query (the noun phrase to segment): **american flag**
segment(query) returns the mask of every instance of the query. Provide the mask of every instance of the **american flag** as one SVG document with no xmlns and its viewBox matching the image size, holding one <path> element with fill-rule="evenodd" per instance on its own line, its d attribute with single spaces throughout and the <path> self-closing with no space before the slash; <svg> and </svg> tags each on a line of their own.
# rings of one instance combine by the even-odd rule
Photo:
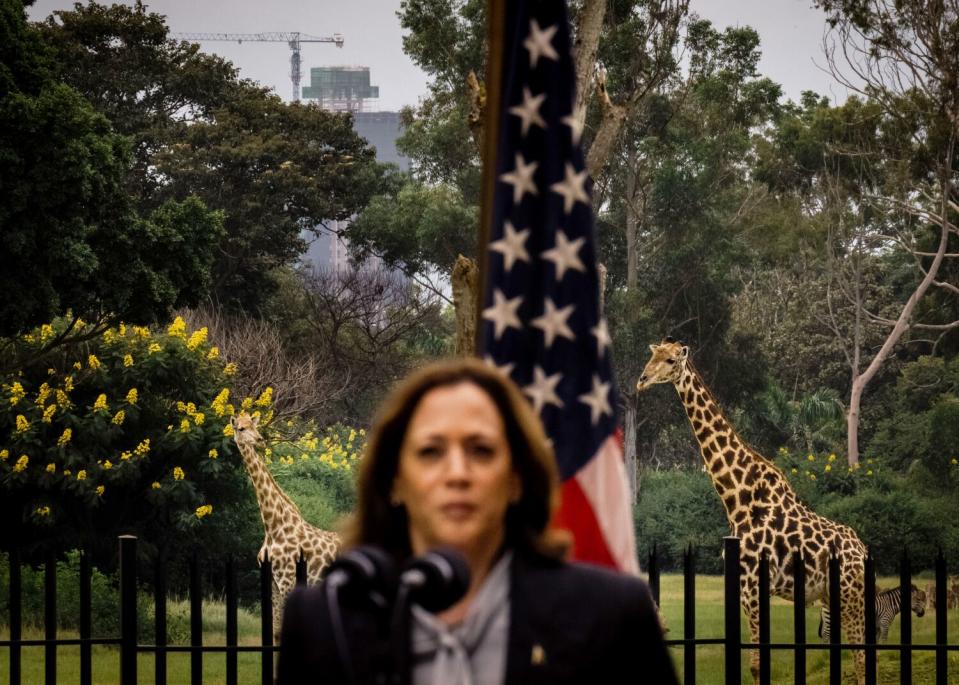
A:
<svg viewBox="0 0 959 685">
<path fill-rule="evenodd" d="M 507 0 L 503 34 L 501 111 L 491 114 L 500 118 L 495 160 L 486 160 L 496 179 L 490 216 L 481 335 L 481 355 L 506 372 L 521 387 L 544 422 L 557 456 L 562 482 L 562 503 L 556 524 L 574 533 L 574 558 L 638 573 L 630 502 L 617 419 L 617 400 L 607 325 L 600 312 L 591 192 L 580 141 L 582 130 L 573 113 L 575 81 L 565 1 Z"/>
</svg>

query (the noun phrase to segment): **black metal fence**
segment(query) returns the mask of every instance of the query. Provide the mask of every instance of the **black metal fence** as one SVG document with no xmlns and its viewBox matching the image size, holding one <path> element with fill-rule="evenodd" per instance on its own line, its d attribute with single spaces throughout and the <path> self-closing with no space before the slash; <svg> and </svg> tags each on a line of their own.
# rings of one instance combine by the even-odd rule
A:
<svg viewBox="0 0 959 685">
<path fill-rule="evenodd" d="M 134 685 L 137 681 L 137 654 L 155 654 L 155 683 L 167 684 L 167 654 L 189 652 L 192 685 L 202 684 L 204 653 L 226 653 L 226 684 L 238 684 L 237 656 L 241 652 L 259 652 L 262 685 L 272 684 L 275 651 L 272 620 L 272 572 L 268 558 L 260 569 L 261 645 L 238 645 L 238 599 L 236 569 L 231 559 L 225 562 L 226 645 L 204 645 L 202 630 L 202 587 L 199 562 L 195 554 L 189 562 L 190 645 L 167 644 L 167 591 L 166 564 L 160 559 L 154 568 L 155 644 L 140 644 L 137 633 L 137 590 L 136 537 L 120 537 L 120 636 L 94 639 L 91 634 L 91 569 L 88 557 L 81 556 L 79 580 L 80 598 L 79 637 L 74 640 L 57 638 L 56 558 L 49 554 L 44 566 L 44 640 L 22 640 L 21 562 L 16 549 L 9 554 L 10 640 L 0 640 L 0 647 L 9 649 L 9 684 L 22 685 L 22 648 L 43 647 L 46 685 L 56 684 L 58 647 L 79 646 L 80 685 L 92 685 L 92 645 L 112 645 L 119 648 L 120 685 Z M 728 536 L 724 544 L 724 635 L 709 637 L 696 637 L 696 575 L 694 550 L 689 549 L 684 556 L 684 622 L 682 639 L 667 639 L 669 645 L 683 647 L 683 681 L 688 685 L 696 682 L 696 646 L 717 645 L 724 648 L 726 684 L 739 685 L 742 681 L 741 659 L 744 649 L 759 651 L 759 680 L 762 685 L 770 684 L 772 650 L 792 651 L 794 659 L 794 683 L 806 683 L 806 658 L 808 650 L 829 650 L 829 685 L 841 683 L 841 651 L 860 648 L 866 651 L 866 685 L 877 683 L 876 653 L 883 650 L 899 651 L 901 684 L 912 683 L 912 654 L 917 651 L 935 651 L 935 685 L 948 683 L 948 651 L 959 651 L 959 645 L 947 644 L 947 564 L 941 553 L 936 561 L 936 613 L 935 644 L 913 644 L 910 613 L 911 571 L 907 557 L 901 561 L 900 584 L 902 589 L 901 636 L 900 645 L 876 645 L 875 601 L 865 601 L 865 640 L 864 644 L 841 643 L 841 621 L 833 619 L 828 644 L 806 642 L 805 566 L 799 558 L 794 565 L 794 642 L 773 644 L 770 640 L 769 581 L 768 562 L 762 558 L 759 574 L 759 643 L 749 643 L 741 640 L 740 569 L 740 539 Z M 830 615 L 840 617 L 840 566 L 837 557 L 829 560 Z M 650 584 L 657 604 L 660 598 L 660 574 L 655 552 L 650 555 L 647 568 Z M 875 597 L 875 573 L 872 558 L 866 560 L 865 597 Z M 306 582 L 306 565 L 301 561 L 297 566 L 297 583 Z"/>
</svg>

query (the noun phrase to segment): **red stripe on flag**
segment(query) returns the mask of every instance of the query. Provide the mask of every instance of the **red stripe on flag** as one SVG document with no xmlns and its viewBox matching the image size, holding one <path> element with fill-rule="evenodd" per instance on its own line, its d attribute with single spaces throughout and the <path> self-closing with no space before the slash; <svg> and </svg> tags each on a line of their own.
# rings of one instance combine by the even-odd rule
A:
<svg viewBox="0 0 959 685">
<path fill-rule="evenodd" d="M 571 558 L 617 569 L 618 565 L 607 547 L 605 539 L 594 512 L 580 485 L 574 477 L 563 483 L 561 490 L 561 504 L 554 518 L 554 526 L 571 532 L 574 538 Z"/>
</svg>

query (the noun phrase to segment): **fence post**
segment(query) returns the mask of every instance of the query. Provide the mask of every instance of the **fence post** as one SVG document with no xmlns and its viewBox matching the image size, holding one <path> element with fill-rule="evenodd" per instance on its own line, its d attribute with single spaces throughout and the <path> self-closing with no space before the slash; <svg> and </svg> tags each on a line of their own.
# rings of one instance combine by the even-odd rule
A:
<svg viewBox="0 0 959 685">
<path fill-rule="evenodd" d="M 19 642 L 22 638 L 22 605 L 21 582 L 21 570 L 19 552 L 19 547 L 13 545 L 8 552 L 10 581 L 9 592 L 10 614 L 10 637 L 11 641 L 10 652 L 9 672 L 11 685 L 20 685 L 21 679 L 21 646 Z"/>
<path fill-rule="evenodd" d="M 769 564 L 767 551 L 763 550 L 760 557 L 758 585 L 759 617 L 759 642 L 763 645 L 768 645 L 770 641 L 770 626 L 769 603 L 770 598 L 769 583 Z M 771 654 L 769 646 L 761 646 L 759 650 L 759 681 L 761 685 L 769 685 L 771 677 Z"/>
<path fill-rule="evenodd" d="M 901 637 L 900 642 L 900 684 L 905 685 L 910 685 L 912 677 L 912 652 L 910 648 L 912 641 L 911 620 L 912 616 L 911 607 L 911 570 L 908 552 L 904 550 L 900 567 L 900 585 L 902 608 L 900 614 Z"/>
<path fill-rule="evenodd" d="M 842 639 L 842 604 L 840 576 L 840 560 L 834 548 L 830 550 L 828 562 L 828 577 L 830 621 L 829 678 L 830 685 L 841 685 L 842 674 L 841 663 L 842 652 L 840 646 Z"/>
<path fill-rule="evenodd" d="M 658 561 L 657 546 L 654 544 L 648 557 L 647 572 L 651 594 L 657 607 L 660 607 L 660 574 L 658 566 Z"/>
<path fill-rule="evenodd" d="M 695 685 L 696 677 L 696 647 L 694 643 L 696 630 L 695 565 L 695 554 L 691 544 L 687 547 L 684 557 L 684 681 L 685 685 Z"/>
<path fill-rule="evenodd" d="M 161 549 L 157 556 L 155 570 L 154 595 L 155 619 L 155 640 L 157 648 L 155 652 L 155 685 L 167 685 L 167 653 L 166 649 L 167 643 L 167 583 L 165 551 Z"/>
<path fill-rule="evenodd" d="M 92 647 L 89 641 L 92 636 L 92 596 L 91 592 L 92 576 L 90 554 L 85 550 L 80 553 L 79 582 L 80 619 L 79 624 L 79 636 L 81 640 L 80 649 L 80 685 L 92 685 Z"/>
<path fill-rule="evenodd" d="M 238 606 L 236 572 L 233 556 L 229 555 L 226 562 L 226 646 L 235 647 L 238 642 L 238 635 L 237 614 Z M 226 651 L 226 685 L 237 685 L 237 660 L 238 656 L 236 651 Z"/>
<path fill-rule="evenodd" d="M 741 591 L 740 578 L 741 574 L 740 559 L 740 539 L 733 536 L 725 536 L 724 541 L 724 557 L 725 599 L 724 613 L 725 619 L 725 681 L 727 685 L 740 685 L 741 679 Z"/>
<path fill-rule="evenodd" d="M 120 535 L 119 539 L 120 545 L 120 630 L 121 634 L 120 665 L 120 685 L 137 685 L 137 617 L 136 594 L 136 553 L 137 537 L 130 535 Z"/>
<path fill-rule="evenodd" d="M 46 552 L 44 575 L 44 636 L 46 643 L 44 648 L 45 656 L 45 684 L 50 685 L 56 685 L 57 679 L 57 616 L 56 557 L 52 550 Z"/>
<path fill-rule="evenodd" d="M 190 599 L 191 667 L 191 685 L 202 685 L 202 661 L 203 655 L 201 649 L 203 643 L 202 636 L 202 592 L 200 575 L 199 552 L 195 548 L 190 559 Z"/>
<path fill-rule="evenodd" d="M 936 573 L 935 599 L 936 613 L 936 685 L 946 685 L 948 678 L 947 674 L 948 664 L 946 647 L 947 643 L 947 584 L 946 561 L 940 547 L 935 563 Z"/>
<path fill-rule="evenodd" d="M 796 685 L 806 685 L 806 640 L 805 559 L 801 550 L 797 550 L 793 553 L 794 629 L 795 648 L 794 653 L 794 681 Z"/>
<path fill-rule="evenodd" d="M 273 685 L 273 653 L 271 648 L 273 643 L 272 568 L 271 560 L 266 553 L 260 571 L 261 634 L 261 643 L 264 648 L 261 653 L 261 685 Z"/>
<path fill-rule="evenodd" d="M 877 679 L 877 651 L 875 647 L 877 634 L 876 629 L 876 607 L 875 598 L 876 594 L 875 575 L 875 564 L 870 550 L 865 561 L 864 596 L 865 642 L 867 646 L 865 650 L 865 685 L 876 685 Z"/>
</svg>

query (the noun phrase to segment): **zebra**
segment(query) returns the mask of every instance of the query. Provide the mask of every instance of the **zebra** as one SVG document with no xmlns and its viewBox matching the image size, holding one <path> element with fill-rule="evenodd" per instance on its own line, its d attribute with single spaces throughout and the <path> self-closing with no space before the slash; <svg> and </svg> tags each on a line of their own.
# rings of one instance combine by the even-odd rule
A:
<svg viewBox="0 0 959 685">
<path fill-rule="evenodd" d="M 901 610 L 901 588 L 898 586 L 891 589 L 879 591 L 876 595 L 876 638 L 878 643 L 886 642 L 889 628 L 894 618 Z M 911 584 L 911 608 L 918 618 L 925 614 L 926 598 L 926 593 Z M 824 643 L 828 643 L 830 639 L 830 616 L 828 607 L 821 607 L 819 629 L 818 633 Z"/>
</svg>

